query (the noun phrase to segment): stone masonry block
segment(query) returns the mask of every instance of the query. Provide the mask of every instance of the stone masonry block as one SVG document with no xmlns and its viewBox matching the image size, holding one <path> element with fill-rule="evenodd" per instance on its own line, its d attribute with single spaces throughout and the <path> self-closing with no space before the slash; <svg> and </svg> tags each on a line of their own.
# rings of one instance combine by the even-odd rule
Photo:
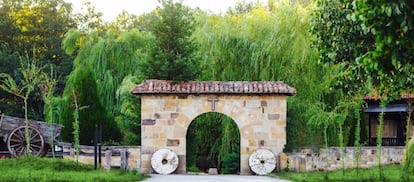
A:
<svg viewBox="0 0 414 182">
<path fill-rule="evenodd" d="M 255 135 L 255 139 L 258 139 L 265 140 L 270 138 L 270 134 L 267 132 L 255 132 L 254 137 Z"/>
<path fill-rule="evenodd" d="M 268 119 L 271 120 L 279 120 L 280 118 L 280 114 L 268 114 Z"/>
<path fill-rule="evenodd" d="M 176 139 L 168 139 L 167 142 L 166 146 L 179 146 L 180 144 L 180 140 Z"/>
<path fill-rule="evenodd" d="M 142 121 L 142 125 L 155 125 L 156 124 L 156 120 L 152 119 L 143 119 Z"/>
<path fill-rule="evenodd" d="M 142 148 L 141 153 L 142 157 L 143 156 L 146 154 L 152 155 L 155 151 L 155 147 L 145 147 L 147 148 Z"/>
<path fill-rule="evenodd" d="M 257 146 L 257 144 L 256 140 L 252 139 L 249 139 L 248 142 L 248 146 L 255 147 Z"/>
<path fill-rule="evenodd" d="M 286 133 L 272 133 L 272 139 L 278 139 L 279 140 L 286 139 Z"/>
<path fill-rule="evenodd" d="M 176 119 L 168 119 L 168 125 L 174 125 L 176 123 Z"/>
<path fill-rule="evenodd" d="M 156 125 L 163 126 L 169 125 L 169 123 L 168 119 L 158 119 L 155 121 L 159 124 Z"/>
<path fill-rule="evenodd" d="M 174 133 L 174 138 L 186 138 L 186 129 L 184 127 L 180 126 L 175 126 L 172 132 Z"/>
<path fill-rule="evenodd" d="M 281 127 L 286 127 L 286 121 L 284 120 L 277 120 L 276 122 L 276 126 Z"/>
<path fill-rule="evenodd" d="M 267 101 L 265 100 L 261 100 L 260 104 L 261 102 L 260 106 L 263 107 L 267 107 Z"/>
<path fill-rule="evenodd" d="M 167 108 L 174 108 L 178 106 L 178 100 L 174 100 L 168 99 L 169 100 L 165 100 L 164 107 Z"/>
<path fill-rule="evenodd" d="M 171 119 L 177 119 L 179 115 L 179 113 L 171 113 L 170 116 Z"/>
<path fill-rule="evenodd" d="M 247 100 L 244 102 L 244 106 L 247 108 L 256 108 L 261 107 L 261 101 L 259 100 Z"/>
</svg>

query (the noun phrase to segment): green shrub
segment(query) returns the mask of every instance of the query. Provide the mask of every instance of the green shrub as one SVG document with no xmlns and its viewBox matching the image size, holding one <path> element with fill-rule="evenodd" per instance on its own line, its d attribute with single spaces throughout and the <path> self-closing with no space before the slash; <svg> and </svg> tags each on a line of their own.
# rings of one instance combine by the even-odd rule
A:
<svg viewBox="0 0 414 182">
<path fill-rule="evenodd" d="M 236 174 L 240 169 L 240 162 L 239 153 L 231 153 L 224 155 L 224 156 L 222 160 L 221 173 L 224 174 Z"/>
<path fill-rule="evenodd" d="M 188 167 L 187 170 L 189 172 L 200 172 L 200 171 L 196 166 L 192 165 L 193 166 Z"/>
</svg>

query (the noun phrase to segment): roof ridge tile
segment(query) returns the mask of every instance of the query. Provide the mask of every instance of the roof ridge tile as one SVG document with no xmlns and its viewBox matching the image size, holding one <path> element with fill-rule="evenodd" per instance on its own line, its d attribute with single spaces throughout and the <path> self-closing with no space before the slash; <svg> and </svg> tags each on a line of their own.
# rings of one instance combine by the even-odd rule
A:
<svg viewBox="0 0 414 182">
<path fill-rule="evenodd" d="M 296 89 L 293 88 L 281 81 L 195 81 L 179 82 L 177 83 L 170 80 L 158 80 L 150 79 L 135 86 L 131 91 L 131 93 L 139 95 L 140 94 L 160 94 L 158 93 L 167 94 L 233 94 L 271 94 L 292 95 L 296 94 Z"/>
</svg>

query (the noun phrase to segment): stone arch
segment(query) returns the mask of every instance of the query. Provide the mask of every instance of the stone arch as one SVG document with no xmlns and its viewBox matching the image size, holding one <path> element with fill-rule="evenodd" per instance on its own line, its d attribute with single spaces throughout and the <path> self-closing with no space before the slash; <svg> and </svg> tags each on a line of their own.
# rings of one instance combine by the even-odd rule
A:
<svg viewBox="0 0 414 182">
<path fill-rule="evenodd" d="M 199 124 L 200 120 L 197 120 L 197 119 L 205 117 L 212 113 L 223 116 L 226 118 L 230 119 L 229 122 L 231 122 L 231 125 L 234 125 L 235 130 L 237 130 L 237 134 L 238 138 L 236 142 L 237 142 L 238 146 L 238 151 L 237 149 L 239 165 L 240 167 L 240 129 L 236 122 L 235 123 L 234 119 L 225 114 L 220 112 L 212 111 L 213 112 L 209 112 L 201 113 L 193 119 L 190 123 L 189 127 L 187 127 L 186 138 L 186 142 L 187 146 L 185 146 L 186 148 L 186 155 L 190 154 L 188 153 L 189 151 L 187 147 L 189 143 L 188 138 L 189 140 L 189 132 L 191 129 L 195 129 L 196 128 L 192 128 L 196 122 L 198 122 L 197 124 L 203 125 L 206 123 L 200 123 Z M 190 164 L 186 164 L 187 169 L 188 168 Z M 221 141 L 222 138 L 216 138 Z M 219 169 L 220 166 L 215 166 Z M 236 172 L 240 172 L 240 168 L 239 170 Z M 202 121 L 206 121 L 207 120 L 202 120 Z M 210 167 L 212 166 L 207 166 Z M 207 163 L 206 165 L 208 165 Z M 220 123 L 221 125 L 221 122 Z"/>
<path fill-rule="evenodd" d="M 240 174 L 252 174 L 248 162 L 249 155 L 259 148 L 267 148 L 276 155 L 282 152 L 286 141 L 286 100 L 287 96 L 293 95 L 297 92 L 292 88 L 282 82 L 187 82 L 174 84 L 170 81 L 158 80 L 147 80 L 147 81 L 133 88 L 131 92 L 141 96 L 141 164 L 140 171 L 149 173 L 152 172 L 150 161 L 152 154 L 156 151 L 163 148 L 167 148 L 177 153 L 180 163 L 175 173 L 186 173 L 186 138 L 187 130 L 192 120 L 201 114 L 208 112 L 218 112 L 229 116 L 238 125 L 240 132 Z"/>
<path fill-rule="evenodd" d="M 212 113 L 214 112 L 217 113 L 224 115 L 232 119 L 232 120 L 236 125 L 239 131 L 240 131 L 240 127 L 237 122 L 236 122 L 234 118 L 230 117 L 228 114 L 217 111 L 207 111 L 209 112 L 200 113 L 195 117 L 190 119 L 190 123 L 189 124 L 186 128 L 187 128 L 187 132 L 192 123 L 196 118 L 201 116 L 205 114 Z"/>
</svg>

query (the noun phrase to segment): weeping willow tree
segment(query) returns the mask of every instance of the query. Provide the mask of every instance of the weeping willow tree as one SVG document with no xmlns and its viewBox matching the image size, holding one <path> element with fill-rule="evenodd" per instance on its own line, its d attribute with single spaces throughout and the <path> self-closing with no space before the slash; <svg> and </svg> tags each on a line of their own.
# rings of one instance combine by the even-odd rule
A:
<svg viewBox="0 0 414 182">
<path fill-rule="evenodd" d="M 119 33 L 119 34 L 109 31 L 104 35 L 100 35 L 96 33 L 83 34 L 75 30 L 71 30 L 66 34 L 62 44 L 66 52 L 72 55 L 76 53 L 76 57 L 74 65 L 75 69 L 85 69 L 85 67 L 90 68 L 92 78 L 93 78 L 96 85 L 97 97 L 97 102 L 101 103 L 104 107 L 104 111 L 105 115 L 110 115 L 117 119 L 121 115 L 122 103 L 122 99 L 117 98 L 117 92 L 124 78 L 128 75 L 141 75 L 138 66 L 146 57 L 147 49 L 151 40 L 151 35 L 142 33 L 137 30 L 132 30 Z M 118 125 L 122 125 L 122 121 L 118 119 Z M 84 83 L 75 83 L 79 85 Z M 75 74 L 76 70 L 72 73 Z M 136 120 L 135 122 L 140 122 Z"/>
<path fill-rule="evenodd" d="M 141 119 L 139 109 L 140 111 L 141 106 L 139 97 L 130 93 L 130 90 L 139 83 L 143 82 L 143 78 L 136 76 L 132 76 L 130 75 L 125 77 L 117 91 L 117 100 L 121 103 L 120 108 L 120 113 L 115 118 L 115 120 L 118 124 L 123 135 L 123 139 L 122 140 L 124 145 L 140 145 L 141 139 L 140 141 L 141 132 L 140 124 Z"/>
<path fill-rule="evenodd" d="M 211 113 L 206 113 L 195 118 L 188 129 L 187 134 L 187 165 L 188 171 L 199 171 L 197 170 L 205 171 L 212 167 L 218 168 L 221 173 L 237 173 L 240 169 L 239 160 L 240 162 L 240 135 L 238 127 L 230 117 L 220 113 L 213 112 Z"/>
<path fill-rule="evenodd" d="M 296 146 L 306 146 L 311 141 L 322 141 L 320 133 L 305 127 L 308 119 L 307 112 L 308 108 L 316 102 L 331 99 L 322 93 L 322 83 L 327 67 L 318 63 L 318 51 L 311 47 L 311 42 L 314 38 L 310 31 L 309 19 L 313 5 L 304 6 L 297 4 L 282 3 L 271 5 L 272 8 L 257 6 L 246 13 L 238 14 L 214 15 L 206 17 L 202 14 L 198 19 L 199 25 L 193 36 L 200 45 L 200 53 L 203 57 L 203 75 L 201 79 L 208 80 L 219 80 L 276 81 L 281 80 L 297 89 L 297 95 L 288 99 L 287 138 L 287 148 L 292 150 Z M 311 136 L 316 136 L 316 140 L 301 140 Z"/>
<path fill-rule="evenodd" d="M 149 34 L 142 33 L 137 30 L 134 30 L 123 32 L 118 35 L 110 31 L 101 37 L 96 33 L 92 33 L 87 35 L 83 35 L 79 32 L 75 30 L 70 30 L 65 36 L 63 43 L 64 48 L 68 54 L 73 54 L 77 50 L 77 55 L 74 63 L 80 65 L 80 63 L 91 66 L 96 79 L 99 94 L 101 101 L 105 106 L 107 111 L 113 113 L 119 113 L 119 103 L 116 99 L 116 91 L 120 85 L 125 76 L 130 75 L 138 75 L 140 74 L 138 66 L 146 57 L 146 52 L 151 39 Z"/>
</svg>

